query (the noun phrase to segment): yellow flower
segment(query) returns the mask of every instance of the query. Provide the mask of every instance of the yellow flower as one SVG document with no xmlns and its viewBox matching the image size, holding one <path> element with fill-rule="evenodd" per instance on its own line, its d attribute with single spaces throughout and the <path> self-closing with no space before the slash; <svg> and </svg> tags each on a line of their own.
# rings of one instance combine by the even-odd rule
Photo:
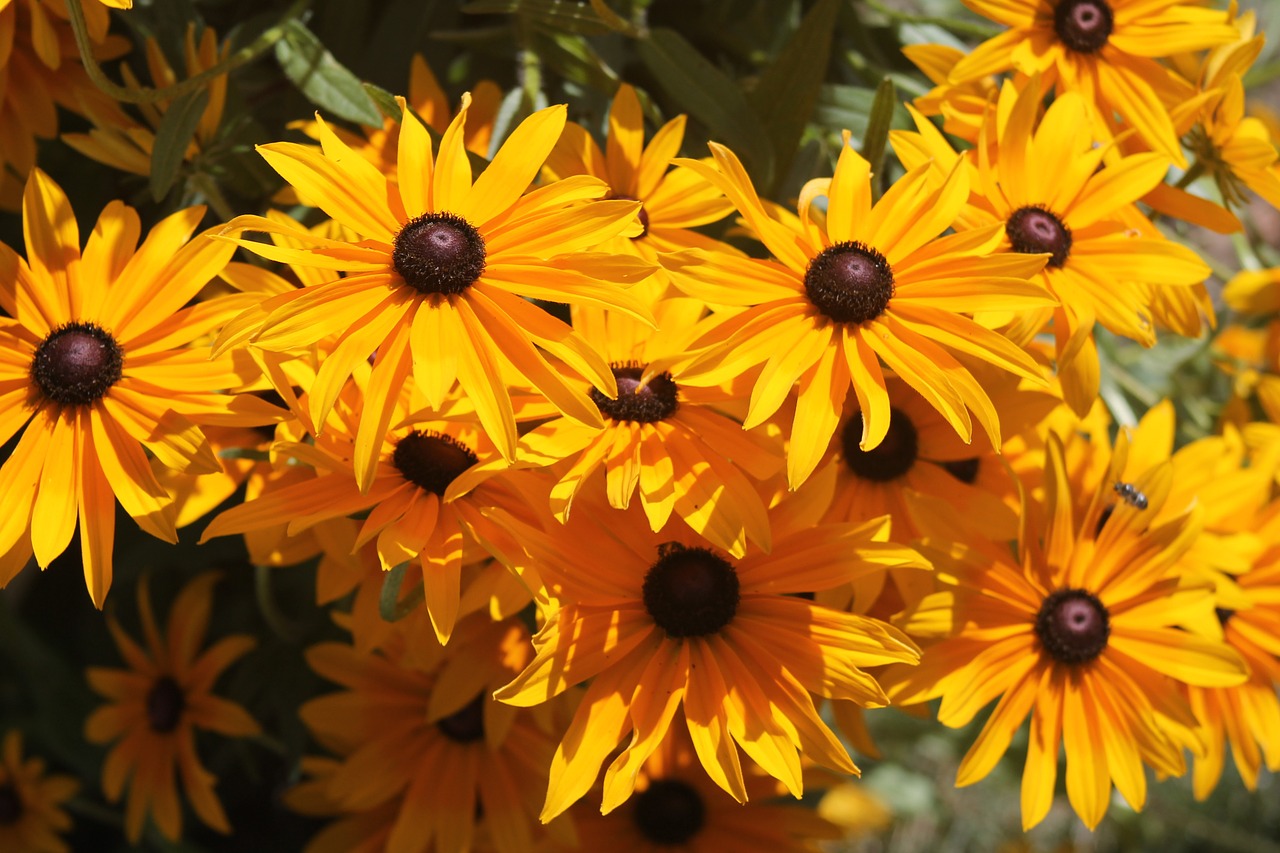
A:
<svg viewBox="0 0 1280 853">
<path fill-rule="evenodd" d="M 561 359 L 611 398 L 618 390 L 607 364 L 564 324 L 521 297 L 599 304 L 649 319 L 647 308 L 618 285 L 645 277 L 652 268 L 637 260 L 583 252 L 633 227 L 637 203 L 621 201 L 568 205 L 600 197 L 606 189 L 600 181 L 580 176 L 526 193 L 564 125 L 565 108 L 551 107 L 522 121 L 475 182 L 462 137 L 470 102 L 465 102 L 443 137 L 436 160 L 425 127 L 407 110 L 400 130 L 397 181 L 391 181 L 320 124 L 323 153 L 292 143 L 275 143 L 258 149 L 277 171 L 336 220 L 364 238 L 357 242 L 325 239 L 260 216 L 239 217 L 227 226 L 226 232 L 265 231 L 303 240 L 309 249 L 290 249 L 249 240 L 237 241 L 265 257 L 346 272 L 347 276 L 271 298 L 262 307 L 268 313 L 260 328 L 221 340 L 219 350 L 248 341 L 273 352 L 304 349 L 332 334 L 340 341 L 322 364 L 311 390 L 311 420 L 321 424 L 355 366 L 377 352 L 355 452 L 356 480 L 364 491 L 372 485 L 379 444 L 399 387 L 411 373 L 430 406 L 439 409 L 456 380 L 474 406 L 478 419 L 505 459 L 513 458 L 517 432 L 507 378 L 531 384 L 564 412 L 587 423 L 600 423 L 599 413 L 587 394 L 552 368 L 538 347 Z"/>
<path fill-rule="evenodd" d="M 755 428 L 778 409 L 799 381 L 799 395 L 789 435 L 788 483 L 796 489 L 821 461 L 852 386 L 865 419 L 859 447 L 868 451 L 885 439 L 892 417 L 880 360 L 930 403 L 966 442 L 972 439 L 971 410 L 995 446 L 1000 440 L 998 413 L 974 376 L 948 350 L 994 364 L 1035 382 L 1043 382 L 1037 366 L 1021 348 L 963 315 L 978 310 L 1026 311 L 1051 303 L 1043 288 L 1029 281 L 1049 256 L 988 256 L 1000 237 L 997 229 L 938 237 L 953 225 L 969 194 L 969 174 L 954 168 L 941 187 L 931 188 L 928 165 L 910 171 L 873 205 L 869 163 L 849 146 L 847 132 L 833 178 L 810 181 L 801 193 L 799 219 L 781 221 L 768 214 L 737 157 L 720 145 L 710 144 L 718 169 L 697 161 L 679 161 L 723 189 L 776 260 L 758 260 L 692 250 L 664 255 L 662 261 L 681 290 L 710 304 L 731 307 L 721 327 L 702 344 L 708 350 L 686 370 L 686 384 L 716 385 L 763 361 L 764 367 L 755 382 L 744 427 Z M 829 199 L 824 223 L 814 221 L 815 199 L 824 195 Z"/>
<path fill-rule="evenodd" d="M 44 761 L 38 758 L 23 759 L 22 736 L 17 730 L 6 732 L 0 750 L 0 849 L 14 853 L 65 853 L 70 849 L 58 835 L 71 827 L 71 820 L 62 806 L 79 789 L 79 782 L 68 776 L 46 774 Z"/>
<path fill-rule="evenodd" d="M 368 511 L 352 546 L 352 551 L 374 541 L 383 572 L 407 562 L 420 562 L 427 609 L 441 643 L 447 643 L 460 610 L 462 567 L 487 555 L 486 548 L 503 556 L 517 552 L 503 529 L 490 518 L 496 506 L 525 518 L 530 497 L 520 488 L 521 479 L 495 479 L 507 465 L 472 422 L 433 421 L 407 412 L 401 393 L 376 449 L 374 475 L 367 491 L 359 489 L 353 467 L 360 430 L 361 409 L 367 404 L 368 391 L 353 381 L 331 410 L 327 422 L 292 441 L 288 435 L 271 447 L 281 458 L 292 458 L 314 469 L 315 476 L 300 476 L 220 514 L 207 526 L 200 541 L 231 534 L 249 533 L 286 524 L 293 535 L 322 522 Z M 305 424 L 307 400 L 294 403 Z M 368 374 L 360 367 L 360 385 Z"/>
<path fill-rule="evenodd" d="M 739 557 L 745 553 L 747 539 L 767 551 L 770 539 L 766 509 L 751 479 L 770 477 L 782 467 L 781 446 L 741 429 L 741 425 L 716 409 L 732 399 L 722 388 L 682 388 L 680 364 L 642 381 L 650 365 L 678 361 L 704 307 L 700 301 L 674 296 L 661 300 L 654 311 L 661 330 L 654 332 L 631 317 L 587 307 L 573 309 L 573 326 L 595 350 L 608 357 L 619 388 L 616 400 L 593 391 L 593 399 L 605 421 L 602 429 L 559 416 L 523 435 L 518 446 L 521 465 L 548 465 L 572 458 L 572 465 L 556 469 L 560 479 L 551 489 L 551 509 L 560 522 L 568 518 L 576 496 L 585 489 L 605 492 L 612 507 L 626 510 L 636 492 L 653 530 L 662 529 L 673 512 L 711 543 Z"/>
<path fill-rule="evenodd" d="M 576 123 L 567 123 L 560 139 L 547 160 L 546 172 L 557 178 L 589 174 L 609 183 L 609 198 L 641 201 L 638 215 L 643 229 L 638 235 L 618 237 L 601 248 L 625 254 L 632 253 L 656 264 L 660 253 L 689 248 L 719 249 L 721 244 L 690 229 L 723 219 L 734 209 L 717 188 L 695 173 L 685 169 L 668 170 L 673 158 L 677 156 L 683 143 L 686 119 L 682 114 L 669 121 L 654 134 L 647 147 L 644 143 L 644 119 L 636 92 L 629 84 L 620 85 L 610 109 L 606 149 L 603 153 L 588 131 Z"/>
<path fill-rule="evenodd" d="M 23 194 L 27 260 L 0 244 L 0 306 L 9 317 L 0 320 L 0 442 L 22 433 L 11 457 L 0 468 L 0 493 L 6 496 L 6 511 L 0 519 L 0 584 L 7 583 L 33 554 L 43 568 L 66 549 L 78 524 L 86 583 L 95 605 L 101 607 L 111 583 L 116 500 L 149 533 L 170 542 L 177 542 L 175 505 L 152 473 L 147 451 L 168 467 L 191 472 L 220 470 L 200 425 L 252 426 L 276 420 L 285 413 L 252 396 L 223 393 L 257 379 L 254 364 L 240 355 L 210 359 L 208 348 L 190 344 L 223 324 L 239 304 L 212 299 L 186 306 L 227 262 L 234 247 L 203 235 L 188 239 L 205 212 L 202 206 L 179 211 L 158 223 L 139 247 L 140 221 L 134 209 L 113 201 L 103 211 L 82 253 L 76 220 L 66 195 L 47 175 L 35 169 Z"/>
<path fill-rule="evenodd" d="M 894 132 L 894 147 L 908 167 L 924 168 L 931 160 L 935 185 L 945 180 L 959 161 L 975 169 L 969 201 L 961 215 L 962 229 L 1000 228 L 1000 248 L 1006 252 L 1050 255 L 1038 278 L 1060 303 L 1052 312 L 1059 375 L 1066 400 L 1080 416 L 1089 410 L 1099 390 L 1099 366 L 1092 334 L 1095 322 L 1150 347 L 1156 342 L 1152 312 L 1153 292 L 1196 285 L 1208 277 L 1211 270 L 1193 251 L 1159 235 L 1139 236 L 1126 226 L 1123 216 L 1136 200 L 1162 182 L 1169 161 L 1160 153 L 1134 154 L 1103 165 L 1106 149 L 1094 147 L 1083 98 L 1070 92 L 1059 97 L 1036 123 L 1041 96 L 1033 82 L 1019 91 L 1006 83 L 1001 95 L 1002 109 L 990 111 L 978 148 L 969 155 L 956 154 L 942 135 L 924 118 L 916 114 L 917 133 Z M 1045 313 L 1008 313 L 1001 323 L 1026 325 L 1033 333 L 1047 317 Z"/>
<path fill-rule="evenodd" d="M 1026 829 L 1042 821 L 1053 799 L 1060 743 L 1066 747 L 1066 794 L 1086 826 L 1095 827 L 1109 808 L 1112 782 L 1133 808 L 1141 809 L 1146 797 L 1145 762 L 1167 776 L 1185 773 L 1183 747 L 1201 748 L 1179 683 L 1215 687 L 1239 685 L 1247 678 L 1244 661 L 1220 639 L 1211 586 L 1184 578 L 1180 565 L 1201 531 L 1195 512 L 1163 521 L 1157 520 L 1169 497 L 1172 467 L 1168 462 L 1129 484 L 1129 492 L 1116 496 L 1129 444 L 1123 434 L 1100 482 L 1088 487 L 1071 461 L 1088 452 L 1080 441 L 1066 453 L 1056 435 L 1049 437 L 1043 504 L 1023 504 L 1024 529 L 1014 555 L 1006 546 L 972 538 L 959 518 L 947 527 L 936 525 L 922 552 L 934 562 L 937 578 L 951 587 L 926 598 L 899 623 L 909 634 L 938 640 L 927 647 L 919 667 L 886 673 L 890 698 L 910 705 L 941 696 L 939 720 L 952 728 L 967 725 L 987 704 L 999 700 L 958 769 L 957 785 L 977 783 L 994 768 L 1028 713 L 1033 716 L 1022 784 L 1022 823 Z"/>
<path fill-rule="evenodd" d="M 345 689 L 306 702 L 298 712 L 315 739 L 340 759 L 321 779 L 323 787 L 306 796 L 313 814 L 334 815 L 374 811 L 387 821 L 387 850 L 468 851 L 483 832 L 498 853 L 523 853 L 531 848 L 540 791 L 534 780 L 545 779 L 554 741 L 544 728 L 548 714 L 519 710 L 491 700 L 490 691 L 517 672 L 529 658 L 528 632 L 516 621 L 494 622 L 482 615 L 460 622 L 456 639 L 446 648 L 437 644 L 424 620 L 409 617 L 375 654 L 363 653 L 344 643 L 322 643 L 307 650 L 307 661 L 314 671 Z M 308 850 L 335 849 L 319 839 Z"/>
<path fill-rule="evenodd" d="M 123 171 L 145 176 L 151 173 L 151 161 L 157 130 L 173 102 L 162 100 L 138 106 L 145 123 L 129 120 L 122 122 L 112 116 L 98 114 L 88 105 L 85 110 L 96 126 L 88 133 L 63 134 L 63 141 L 89 158 Z M 209 99 L 183 157 L 190 164 L 207 151 L 220 127 L 226 97 L 227 77 L 223 73 L 205 84 Z M 230 43 L 225 41 L 219 49 L 216 33 L 210 28 L 203 29 L 197 44 L 195 23 L 190 23 L 186 32 L 184 54 L 187 78 L 214 66 L 230 53 Z M 146 57 L 152 83 L 157 87 L 174 85 L 180 80 L 153 37 L 146 40 Z M 121 71 L 127 85 L 138 88 L 138 80 L 127 65 L 123 65 Z"/>
<path fill-rule="evenodd" d="M 17 210 L 21 203 L 23 181 L 35 165 L 37 139 L 51 139 L 57 135 L 57 105 L 78 112 L 88 111 L 126 121 L 115 102 L 92 83 L 80 61 L 64 4 L 29 0 L 0 0 L 0 209 Z M 97 60 L 111 59 L 127 51 L 128 41 L 118 36 L 107 36 L 108 14 L 104 7 L 91 5 L 85 9 L 89 34 Z"/>
<path fill-rule="evenodd" d="M 777 781 L 761 773 L 749 773 L 744 780 L 750 801 L 744 806 L 713 784 L 702 770 L 687 732 L 681 729 L 672 729 L 641 769 L 633 798 L 605 817 L 584 806 L 574 810 L 579 845 L 548 846 L 547 850 L 609 850 L 618 853 L 651 853 L 656 850 L 678 849 L 684 853 L 802 853 L 819 850 L 818 843 L 842 837 L 839 828 L 807 806 L 776 800 L 784 791 Z"/>
<path fill-rule="evenodd" d="M 1156 59 L 1226 43 L 1238 37 L 1224 11 L 1204 8 L 1187 0 L 964 0 L 964 4 L 979 14 L 1008 26 L 1008 30 L 978 46 L 953 68 L 949 82 L 956 84 L 1012 69 L 1029 76 L 1039 74 L 1043 90 L 1052 89 L 1058 95 L 1071 91 L 1081 95 L 1093 133 L 1107 140 L 1120 130 L 1116 114 L 1152 149 L 1181 166 L 1186 164 L 1167 104 L 1193 92 Z"/>
<path fill-rule="evenodd" d="M 206 573 L 185 585 L 170 610 L 166 633 L 162 638 L 155 620 L 145 579 L 138 585 L 138 602 L 146 648 L 132 640 L 110 615 L 107 624 L 128 669 L 88 668 L 87 677 L 94 690 L 111 701 L 91 714 L 85 723 L 85 738 L 96 745 L 116 742 L 104 762 L 102 787 L 109 801 L 117 802 L 128 787 L 124 829 L 131 843 L 138 843 L 148 813 L 161 833 L 173 842 L 182 835 L 182 813 L 178 791 L 179 778 L 187 799 L 202 823 L 224 834 L 232 830 L 213 788 L 216 779 L 201 763 L 195 749 L 195 729 L 208 730 L 231 738 L 258 735 L 260 727 L 242 707 L 211 693 L 219 674 L 253 647 L 255 640 L 247 635 L 227 636 L 200 653 L 208 623 L 216 573 Z"/>
<path fill-rule="evenodd" d="M 608 813 L 631 798 L 639 769 L 658 748 L 679 714 L 684 718 L 700 762 L 712 781 L 742 803 L 749 796 L 737 748 L 799 798 L 803 788 L 798 748 L 816 763 L 850 774 L 858 769 L 817 712 L 811 693 L 872 706 L 887 704 L 878 683 L 860 667 L 917 660 L 917 649 L 903 634 L 879 621 L 820 607 L 788 593 L 822 590 L 887 567 L 921 566 L 914 551 L 882 541 L 884 526 L 788 524 L 786 518 L 772 518 L 774 539 L 770 555 L 752 552 L 737 560 L 672 524 L 654 533 L 641 513 L 601 508 L 574 514 L 564 528 L 547 534 L 510 519 L 507 523 L 527 551 L 557 608 L 534 638 L 536 657 L 514 681 L 494 693 L 499 700 L 524 707 L 537 705 L 590 678 L 590 684 L 555 755 L 542 820 L 559 815 L 592 788 L 602 764 L 627 741 L 605 774 L 602 812 Z"/>
</svg>

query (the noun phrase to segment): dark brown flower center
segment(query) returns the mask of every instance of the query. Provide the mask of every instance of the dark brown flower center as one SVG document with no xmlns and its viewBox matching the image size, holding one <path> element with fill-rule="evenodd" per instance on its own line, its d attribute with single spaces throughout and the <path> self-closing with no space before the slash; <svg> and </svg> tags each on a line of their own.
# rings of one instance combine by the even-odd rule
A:
<svg viewBox="0 0 1280 853">
<path fill-rule="evenodd" d="M 451 213 L 426 213 L 405 224 L 395 238 L 392 256 L 393 267 L 407 285 L 424 294 L 456 295 L 464 292 L 477 281 L 485 267 L 486 253 L 484 238 L 469 222 Z"/>
<path fill-rule="evenodd" d="M 20 819 L 24 811 L 23 802 L 16 788 L 10 783 L 0 784 L 0 826 L 12 825 Z"/>
<path fill-rule="evenodd" d="M 1098 657 L 1106 647 L 1110 632 L 1108 611 L 1096 596 L 1081 589 L 1059 589 L 1046 597 L 1036 618 L 1035 631 L 1047 653 L 1056 661 L 1072 665 L 1088 663 Z"/>
<path fill-rule="evenodd" d="M 616 399 L 610 399 L 597 389 L 593 388 L 588 393 L 603 415 L 613 420 L 646 423 L 661 421 L 673 415 L 678 407 L 678 388 L 669 373 L 657 374 L 642 388 L 639 383 L 645 368 L 634 365 L 613 365 L 612 370 L 616 380 L 618 393 Z"/>
<path fill-rule="evenodd" d="M 466 706 L 453 714 L 438 721 L 437 726 L 442 734 L 452 741 L 459 743 L 472 743 L 482 740 L 485 734 L 483 709 L 487 695 L 482 691 Z"/>
<path fill-rule="evenodd" d="M 1074 52 L 1090 54 L 1100 50 L 1106 43 L 1113 31 L 1114 21 L 1112 10 L 1106 0 L 1061 0 L 1054 10 L 1054 29 L 1062 43 Z"/>
<path fill-rule="evenodd" d="M 863 430 L 862 414 L 858 413 L 847 421 L 842 434 L 842 442 L 845 464 L 858 477 L 876 482 L 888 482 L 898 479 L 910 471 L 918 457 L 918 436 L 916 428 L 907 415 L 895 408 L 891 408 L 889 428 L 882 442 L 870 450 L 863 451 L 859 446 Z"/>
<path fill-rule="evenodd" d="M 891 268 L 883 255 L 859 242 L 846 241 L 832 245 L 812 258 L 805 273 L 804 285 L 808 299 L 820 312 L 835 322 L 860 324 L 873 320 L 884 313 L 894 293 L 894 278 Z"/>
<path fill-rule="evenodd" d="M 697 637 L 716 633 L 732 621 L 739 602 L 739 581 L 734 569 L 727 561 L 705 548 L 689 547 L 669 541 L 658 548 L 659 558 L 648 570 L 642 588 L 643 602 L 652 619 L 673 638 Z"/>
<path fill-rule="evenodd" d="M 407 434 L 396 443 L 392 459 L 393 464 L 405 479 L 422 488 L 442 497 L 450 484 L 462 473 L 479 461 L 477 455 L 464 444 L 450 436 L 430 431 L 414 431 Z"/>
<path fill-rule="evenodd" d="M 1028 206 L 1015 211 L 1006 222 L 1006 232 L 1015 252 L 1031 254 L 1050 254 L 1048 266 L 1061 268 L 1069 255 L 1072 244 L 1071 231 L 1055 214 L 1039 206 Z"/>
<path fill-rule="evenodd" d="M 706 809 L 702 796 L 690 785 L 682 781 L 671 779 L 659 779 L 652 781 L 646 790 L 637 795 L 633 815 L 637 827 L 642 835 L 651 843 L 660 846 L 673 846 L 685 844 L 700 832 L 705 823 Z"/>
<path fill-rule="evenodd" d="M 973 484 L 976 480 L 979 472 L 980 462 L 979 456 L 966 459 L 949 461 L 941 463 L 942 467 L 957 480 L 967 484 Z"/>
<path fill-rule="evenodd" d="M 158 733 L 170 733 L 178 726 L 185 707 L 185 697 L 181 688 L 173 678 L 167 675 L 159 678 L 146 696 L 146 710 L 148 722 L 152 730 Z"/>
<path fill-rule="evenodd" d="M 51 332 L 37 348 L 30 369 L 32 378 L 45 397 L 59 405 L 84 406 L 97 402 L 122 377 L 123 351 L 112 335 L 93 323 L 72 321 Z"/>
</svg>

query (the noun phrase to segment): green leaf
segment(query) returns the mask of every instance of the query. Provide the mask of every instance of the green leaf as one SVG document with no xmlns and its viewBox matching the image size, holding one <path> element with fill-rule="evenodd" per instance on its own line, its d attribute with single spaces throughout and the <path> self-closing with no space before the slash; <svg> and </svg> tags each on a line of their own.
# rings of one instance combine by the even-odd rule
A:
<svg viewBox="0 0 1280 853">
<path fill-rule="evenodd" d="M 385 118 L 390 118 L 397 122 L 402 120 L 402 111 L 393 94 L 382 88 L 370 82 L 363 82 L 363 89 Z"/>
<path fill-rule="evenodd" d="M 149 182 L 152 199 L 158 202 L 168 194 L 178 176 L 187 149 L 193 138 L 209 99 L 208 88 L 200 88 L 174 100 L 165 112 L 157 129 L 151 158 Z"/>
<path fill-rule="evenodd" d="M 298 21 L 291 21 L 285 28 L 282 38 L 275 46 L 276 57 L 287 77 L 316 105 L 338 117 L 369 126 L 381 127 L 382 115 L 358 78 L 336 60 L 310 30 Z"/>
<path fill-rule="evenodd" d="M 887 76 L 881 82 L 877 88 L 868 119 L 867 128 L 863 138 L 861 154 L 869 162 L 873 175 L 880 175 L 882 168 L 888 137 L 897 105 L 896 86 Z"/>
<path fill-rule="evenodd" d="M 638 50 L 641 59 L 673 101 L 706 127 L 714 139 L 728 145 L 742 159 L 756 184 L 771 186 L 774 166 L 772 149 L 759 119 L 737 84 L 698 52 L 684 37 L 674 30 L 659 28 L 651 31 L 648 37 L 639 41 Z"/>
<path fill-rule="evenodd" d="M 530 23 L 552 32 L 588 35 L 600 35 L 610 32 L 610 27 L 605 23 L 591 6 L 570 0 L 475 0 L 462 7 L 463 13 L 480 14 L 512 14 Z"/>
<path fill-rule="evenodd" d="M 834 25 L 840 5 L 839 0 L 820 0 L 809 11 L 784 47 L 760 75 L 757 85 L 750 95 L 750 101 L 765 127 L 771 144 L 778 176 L 785 175 L 812 114 L 826 74 Z"/>
</svg>

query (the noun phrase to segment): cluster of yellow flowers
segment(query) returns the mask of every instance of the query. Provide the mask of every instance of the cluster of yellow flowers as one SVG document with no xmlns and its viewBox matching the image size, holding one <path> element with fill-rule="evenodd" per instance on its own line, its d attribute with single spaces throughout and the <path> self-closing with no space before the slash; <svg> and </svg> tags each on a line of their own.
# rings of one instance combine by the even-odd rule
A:
<svg viewBox="0 0 1280 853">
<path fill-rule="evenodd" d="M 0 441 L 17 441 L 0 471 L 0 584 L 65 552 L 77 532 L 89 594 L 101 608 L 112 582 L 116 503 L 146 532 L 169 542 L 198 521 L 204 537 L 241 536 L 256 566 L 319 561 L 316 595 L 351 637 L 310 648 L 310 667 L 342 690 L 307 701 L 299 714 L 324 754 L 305 759 L 291 808 L 336 820 L 313 841 L 313 850 L 654 850 L 805 850 L 838 829 L 809 809 L 769 801 L 858 771 L 846 744 L 875 755 L 861 709 L 940 701 L 938 721 L 958 729 L 995 704 L 959 768 L 958 786 L 984 779 L 1031 717 L 1021 798 L 1024 828 L 1048 814 L 1065 748 L 1065 794 L 1089 828 L 1106 815 L 1113 785 L 1135 810 L 1147 799 L 1147 774 L 1183 776 L 1191 752 L 1197 797 L 1215 788 L 1228 743 L 1246 785 L 1280 764 L 1280 426 L 1251 418 L 1250 394 L 1280 420 L 1274 352 L 1242 330 L 1218 345 L 1238 380 L 1219 433 L 1176 449 L 1173 407 L 1165 401 L 1119 432 L 1099 397 L 1098 326 L 1150 348 L 1160 328 L 1193 338 L 1215 323 L 1205 260 L 1156 226 L 1160 215 L 1222 232 L 1241 227 L 1232 211 L 1186 189 L 1207 170 L 1230 207 L 1249 189 L 1280 205 L 1280 166 L 1267 125 L 1245 115 L 1241 78 L 1261 48 L 1252 16 L 1177 0 L 965 0 L 1009 29 L 968 53 L 929 44 L 908 55 L 938 85 L 909 107 L 915 128 L 889 134 L 902 174 L 890 183 L 843 137 L 832 176 L 809 180 L 791 205 L 761 198 L 735 152 L 711 141 L 709 158 L 686 158 L 683 115 L 647 135 L 640 92 L 619 86 L 602 145 L 560 105 L 532 113 L 497 144 L 498 89 L 481 83 L 454 109 L 420 59 L 399 117 L 356 134 L 318 119 L 300 126 L 314 143 L 273 142 L 258 152 L 317 216 L 303 223 L 276 209 L 197 230 L 206 209 L 182 209 L 143 233 L 137 211 L 111 202 L 83 245 L 67 195 L 3 139 L 0 152 L 29 175 L 21 198 L 26 256 L 0 246 Z M 126 831 L 137 840 L 148 817 L 172 840 L 183 826 L 175 773 L 202 823 L 231 830 L 193 743 L 194 728 L 247 737 L 260 729 L 243 708 L 211 693 L 215 678 L 254 644 L 234 635 L 201 653 L 215 575 L 200 575 L 179 597 L 163 638 L 140 585 L 145 648 L 109 620 L 128 671 L 89 670 L 91 686 L 110 701 L 85 724 L 90 741 L 116 744 L 102 771 L 106 796 L 128 795 Z M 80 152 L 142 172 L 153 140 L 84 105 L 98 129 L 68 139 Z M 1280 275 L 1255 270 L 1231 283 L 1228 302 L 1275 316 Z M 210 31 L 186 45 L 192 74 L 224 55 Z M 43 3 L 12 0 L 0 16 L 39 14 Z M 216 130 L 224 104 L 219 94 L 201 121 Z M 733 217 L 724 240 L 703 227 Z M 0 775 L 0 841 L 9 791 Z"/>
</svg>

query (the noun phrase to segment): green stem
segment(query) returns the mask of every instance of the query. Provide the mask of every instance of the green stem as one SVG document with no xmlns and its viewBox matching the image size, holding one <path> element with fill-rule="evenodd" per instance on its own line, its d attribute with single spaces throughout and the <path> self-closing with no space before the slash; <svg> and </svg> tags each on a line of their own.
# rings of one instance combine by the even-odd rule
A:
<svg viewBox="0 0 1280 853">
<path fill-rule="evenodd" d="M 312 0 L 296 0 L 283 15 L 280 22 L 262 33 L 252 42 L 215 65 L 177 84 L 159 88 L 135 88 L 116 84 L 107 77 L 94 57 L 81 0 L 70 0 L 67 4 L 74 36 L 84 68 L 96 86 L 116 100 L 129 103 L 150 103 L 179 97 L 204 85 L 215 78 L 250 62 L 272 47 L 283 36 L 287 24 L 298 17 L 309 5 Z"/>
<path fill-rule="evenodd" d="M 204 195 L 209 205 L 213 210 L 224 222 L 228 222 L 236 217 L 237 213 L 223 194 L 215 181 L 206 173 L 198 172 L 190 176 L 190 182 L 200 193 Z"/>
<path fill-rule="evenodd" d="M 905 23 L 934 25 L 958 34 L 967 35 L 983 39 L 993 38 L 1002 31 L 998 28 L 982 24 L 924 15 L 918 15 L 902 12 L 889 8 L 880 0 L 862 0 L 867 6 L 895 21 Z"/>
<path fill-rule="evenodd" d="M 66 803 L 68 810 L 80 816 L 118 827 L 123 825 L 122 816 L 116 811 L 80 797 L 74 797 Z"/>
<path fill-rule="evenodd" d="M 1175 185 L 1175 188 L 1180 190 L 1185 189 L 1205 173 L 1205 167 L 1202 161 L 1198 159 L 1193 162 Z"/>
</svg>

